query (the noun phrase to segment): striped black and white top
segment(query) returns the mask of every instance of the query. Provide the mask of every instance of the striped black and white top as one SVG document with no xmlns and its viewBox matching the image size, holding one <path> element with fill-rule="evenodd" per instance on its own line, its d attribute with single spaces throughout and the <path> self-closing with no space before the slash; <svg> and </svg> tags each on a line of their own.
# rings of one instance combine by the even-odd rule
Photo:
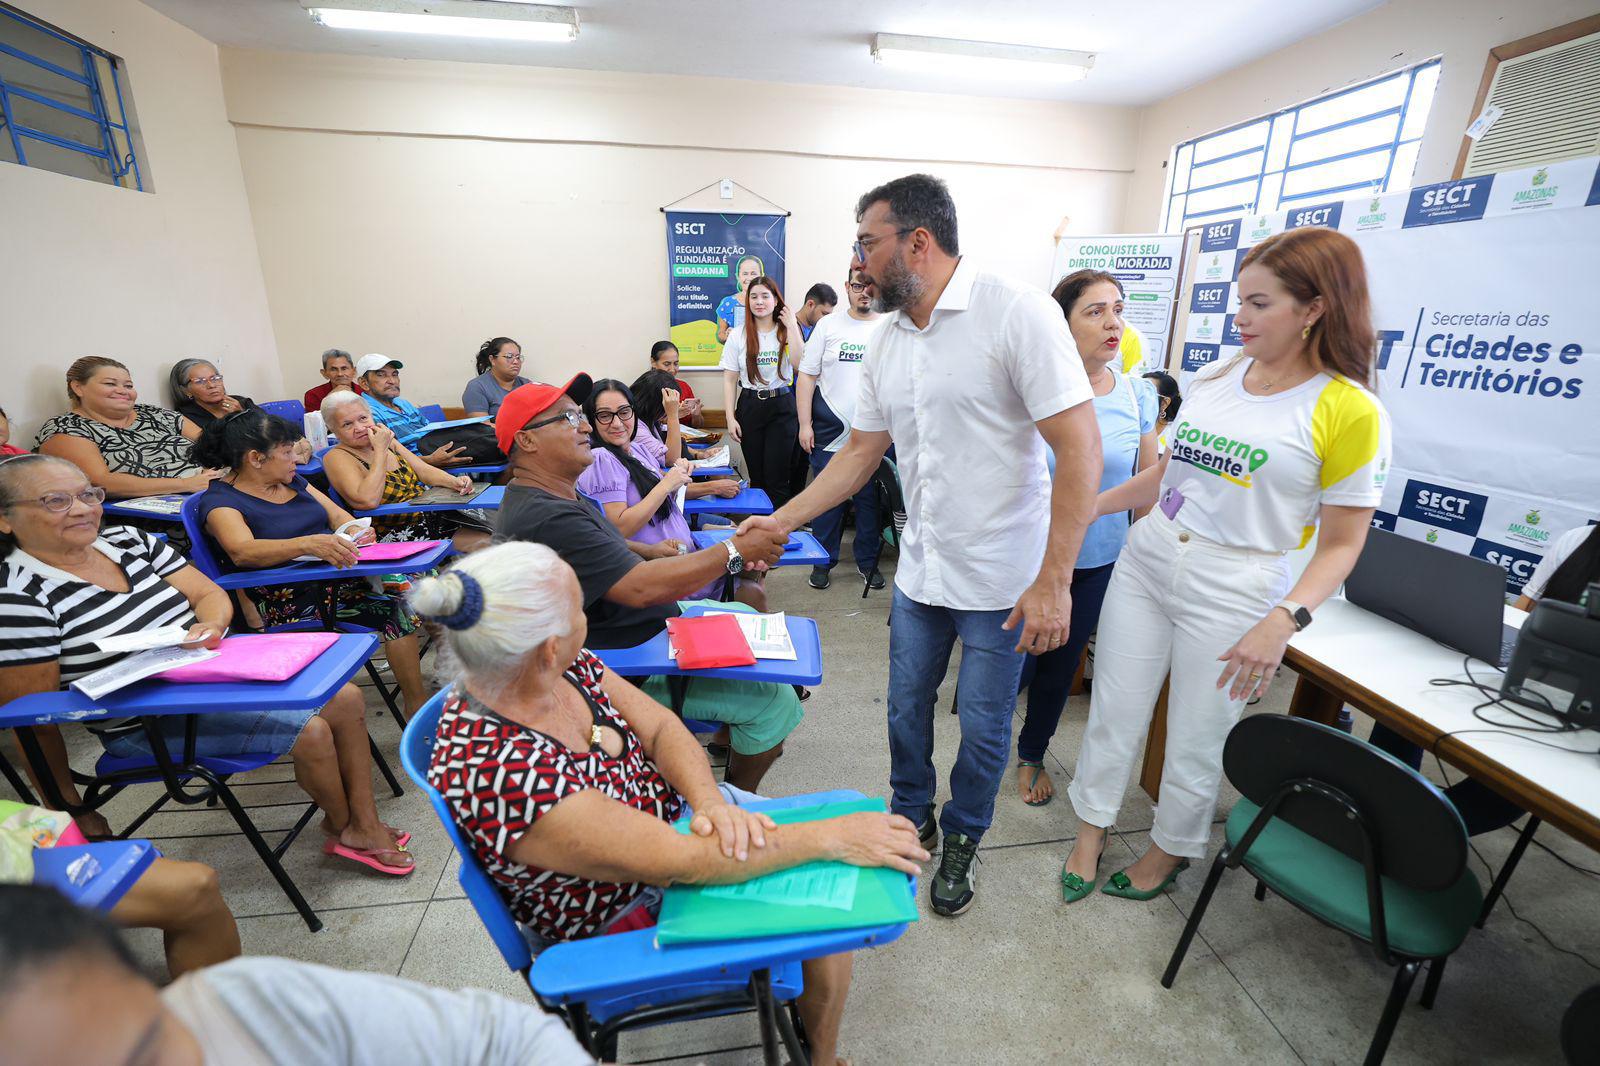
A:
<svg viewBox="0 0 1600 1066">
<path fill-rule="evenodd" d="M 171 625 L 192 625 L 197 619 L 183 592 L 162 579 L 182 569 L 189 562 L 171 547 L 147 533 L 127 526 L 104 529 L 93 546 L 122 568 L 131 587 L 124 593 L 111 591 L 42 562 L 17 548 L 0 563 L 0 667 L 28 665 L 58 660 L 62 685 L 115 662 L 121 655 L 101 652 L 97 642 L 106 638 Z"/>
</svg>

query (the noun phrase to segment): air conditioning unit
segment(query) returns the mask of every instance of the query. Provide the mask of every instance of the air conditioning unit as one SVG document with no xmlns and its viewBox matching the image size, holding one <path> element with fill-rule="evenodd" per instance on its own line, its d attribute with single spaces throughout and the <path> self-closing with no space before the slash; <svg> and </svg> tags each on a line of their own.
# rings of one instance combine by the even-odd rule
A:
<svg viewBox="0 0 1600 1066">
<path fill-rule="evenodd" d="M 1463 171 L 1464 177 L 1529 167 L 1600 154 L 1600 31 L 1500 62 L 1496 68 L 1485 103 L 1503 110 L 1497 121 L 1471 145 Z"/>
</svg>

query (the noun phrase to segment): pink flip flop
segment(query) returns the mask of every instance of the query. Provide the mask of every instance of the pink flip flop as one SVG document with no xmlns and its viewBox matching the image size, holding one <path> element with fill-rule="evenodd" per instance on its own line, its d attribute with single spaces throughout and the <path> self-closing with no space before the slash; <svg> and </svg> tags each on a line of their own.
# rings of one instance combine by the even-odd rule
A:
<svg viewBox="0 0 1600 1066">
<path fill-rule="evenodd" d="M 405 876 L 414 872 L 415 866 L 397 866 L 387 865 L 376 857 L 386 853 L 395 853 L 404 851 L 404 847 L 398 845 L 392 848 L 360 849 L 344 845 L 333 838 L 326 838 L 322 849 L 325 854 L 347 859 L 369 867 L 379 872 L 394 876 Z"/>
</svg>

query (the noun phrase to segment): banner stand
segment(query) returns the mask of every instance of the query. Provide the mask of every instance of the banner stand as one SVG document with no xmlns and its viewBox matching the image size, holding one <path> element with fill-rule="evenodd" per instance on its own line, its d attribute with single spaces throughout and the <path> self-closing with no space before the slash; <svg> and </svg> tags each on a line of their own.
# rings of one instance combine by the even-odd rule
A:
<svg viewBox="0 0 1600 1066">
<path fill-rule="evenodd" d="M 735 213 L 715 208 L 676 208 L 719 184 L 725 196 L 738 184 L 729 179 L 720 179 L 661 208 L 666 223 L 669 335 L 680 354 L 680 369 L 711 369 L 719 366 L 725 341 L 744 324 L 743 288 L 758 277 L 768 277 L 781 294 L 785 286 L 786 224 L 791 213 L 745 188 L 746 192 L 768 204 L 771 209 Z"/>
</svg>

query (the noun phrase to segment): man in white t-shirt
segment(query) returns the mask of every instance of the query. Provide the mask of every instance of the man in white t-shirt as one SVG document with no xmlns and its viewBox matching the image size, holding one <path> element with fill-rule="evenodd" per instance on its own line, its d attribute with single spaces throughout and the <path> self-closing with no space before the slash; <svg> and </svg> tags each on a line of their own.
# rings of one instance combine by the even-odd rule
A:
<svg viewBox="0 0 1600 1066">
<path fill-rule="evenodd" d="M 960 915 L 974 901 L 973 860 L 1006 766 L 1023 652 L 1046 653 L 1065 641 L 1070 613 L 1070 581 L 1102 473 L 1101 444 L 1088 381 L 1061 309 L 1044 293 L 981 270 L 958 253 L 955 206 L 943 181 L 918 173 L 887 183 L 859 199 L 854 262 L 876 311 L 891 312 L 874 334 L 864 362 L 849 440 L 807 489 L 769 516 L 750 518 L 745 524 L 785 533 L 853 495 L 875 473 L 892 440 L 897 452 L 908 517 L 895 576 L 888 691 L 892 810 L 914 822 L 929 852 L 945 829 L 944 855 L 930 883 L 930 904 L 937 915 Z M 963 646 L 957 690 L 962 737 L 949 782 L 950 798 L 934 822 L 933 707 L 957 637 Z M 1057 458 L 1053 481 L 1046 468 L 1046 449 Z"/>
<path fill-rule="evenodd" d="M 848 431 L 859 391 L 860 373 L 871 337 L 883 320 L 873 309 L 859 272 L 853 272 L 848 283 L 846 308 L 821 318 L 807 343 L 796 381 L 800 447 L 810 456 L 811 469 L 819 474 L 844 443 L 840 438 Z M 853 496 L 856 530 L 853 551 L 858 571 L 870 588 L 882 589 L 886 583 L 877 568 L 881 543 L 877 487 L 871 480 Z M 830 554 L 828 564 L 813 567 L 809 584 L 818 590 L 829 587 L 831 568 L 838 563 L 846 504 L 842 503 L 817 516 L 812 523 L 813 533 Z"/>
</svg>

